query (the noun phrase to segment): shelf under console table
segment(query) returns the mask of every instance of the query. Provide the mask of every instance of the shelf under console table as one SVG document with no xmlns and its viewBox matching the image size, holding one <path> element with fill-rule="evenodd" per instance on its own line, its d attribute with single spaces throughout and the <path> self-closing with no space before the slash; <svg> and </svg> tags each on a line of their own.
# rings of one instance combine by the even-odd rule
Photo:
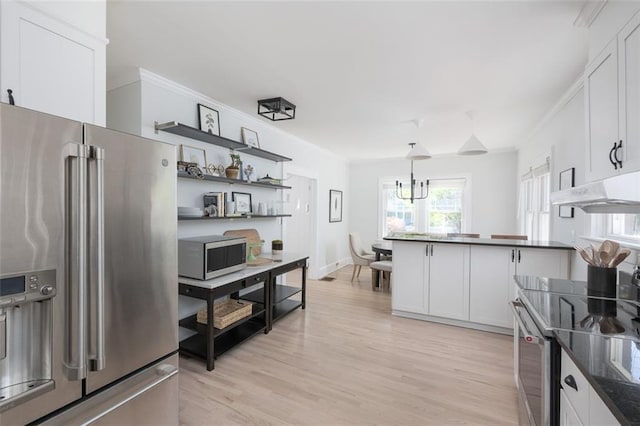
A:
<svg viewBox="0 0 640 426">
<path fill-rule="evenodd" d="M 207 324 L 197 323 L 196 314 L 180 319 L 180 326 L 196 331 L 195 335 L 180 341 L 179 348 L 182 353 L 204 359 L 208 370 L 214 370 L 215 359 L 223 353 L 261 332 L 267 334 L 272 328 L 274 322 L 298 308 L 305 309 L 306 295 L 306 278 L 308 255 L 284 254 L 282 261 L 258 266 L 250 266 L 240 271 L 209 280 L 203 281 L 178 276 L 179 294 L 185 296 L 206 301 L 207 309 Z M 215 329 L 214 324 L 214 301 L 224 296 L 253 302 L 251 315 L 236 322 L 222 329 Z M 301 268 L 301 287 L 277 284 L 278 276 Z M 241 291 L 254 286 L 263 282 L 262 288 L 240 295 Z M 294 300 L 290 298 L 300 293 L 300 300 Z"/>
</svg>

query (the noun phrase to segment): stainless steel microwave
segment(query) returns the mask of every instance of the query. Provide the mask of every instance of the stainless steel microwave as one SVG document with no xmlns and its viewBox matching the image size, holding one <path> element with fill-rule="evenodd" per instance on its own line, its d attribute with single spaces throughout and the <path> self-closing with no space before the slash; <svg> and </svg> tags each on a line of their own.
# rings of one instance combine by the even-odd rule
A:
<svg viewBox="0 0 640 426">
<path fill-rule="evenodd" d="M 246 237 L 230 237 L 219 235 L 214 235 L 180 239 L 178 241 L 178 275 L 201 280 L 208 280 L 223 275 L 240 270 L 246 267 L 247 247 Z"/>
</svg>

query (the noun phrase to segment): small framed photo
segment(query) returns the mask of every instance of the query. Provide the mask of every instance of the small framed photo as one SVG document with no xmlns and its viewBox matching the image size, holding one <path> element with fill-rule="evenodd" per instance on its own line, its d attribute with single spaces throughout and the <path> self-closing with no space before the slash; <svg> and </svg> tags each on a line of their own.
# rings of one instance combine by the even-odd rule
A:
<svg viewBox="0 0 640 426">
<path fill-rule="evenodd" d="M 202 131 L 219 136 L 220 136 L 219 115 L 218 111 L 201 104 L 198 104 L 198 109 L 199 127 Z"/>
<path fill-rule="evenodd" d="M 342 204 L 343 200 L 342 191 L 330 189 L 330 194 L 329 218 L 329 222 L 342 222 Z"/>
<path fill-rule="evenodd" d="M 244 143 L 249 146 L 257 148 L 260 148 L 257 131 L 256 133 L 255 131 L 242 127 L 241 129 L 243 142 Z"/>
<path fill-rule="evenodd" d="M 244 214 L 253 212 L 252 211 L 251 193 L 232 192 L 232 199 L 235 203 L 236 213 L 242 213 Z"/>
<path fill-rule="evenodd" d="M 565 190 L 574 187 L 575 168 L 571 168 L 560 172 L 559 177 L 559 190 Z M 559 217 L 564 218 L 574 218 L 574 208 L 566 206 L 559 206 Z"/>
<path fill-rule="evenodd" d="M 181 145 L 181 161 L 193 163 L 197 163 L 198 167 L 202 170 L 207 166 L 206 153 L 204 149 L 197 148 L 184 145 Z"/>
</svg>

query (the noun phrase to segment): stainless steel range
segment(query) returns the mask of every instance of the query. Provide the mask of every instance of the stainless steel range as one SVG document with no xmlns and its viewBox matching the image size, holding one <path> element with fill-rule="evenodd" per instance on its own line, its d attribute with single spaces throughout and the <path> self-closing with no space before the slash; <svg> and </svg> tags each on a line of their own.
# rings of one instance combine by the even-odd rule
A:
<svg viewBox="0 0 640 426">
<path fill-rule="evenodd" d="M 559 421 L 559 371 L 560 365 L 559 348 L 554 338 L 554 332 L 616 338 L 640 342 L 640 293 L 637 286 L 632 284 L 630 275 L 621 272 L 618 285 L 604 292 L 598 285 L 589 287 L 586 282 L 523 276 L 516 276 L 517 298 L 512 304 L 515 320 L 514 346 L 516 376 L 523 416 L 520 424 L 543 425 L 556 425 Z"/>
</svg>

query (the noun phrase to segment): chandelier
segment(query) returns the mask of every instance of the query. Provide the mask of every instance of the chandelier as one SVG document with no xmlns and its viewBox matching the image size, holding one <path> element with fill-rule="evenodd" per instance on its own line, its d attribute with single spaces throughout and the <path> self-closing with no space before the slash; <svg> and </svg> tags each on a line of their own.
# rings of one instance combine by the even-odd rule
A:
<svg viewBox="0 0 640 426">
<path fill-rule="evenodd" d="M 429 194 L 429 180 L 419 182 L 419 186 L 414 176 L 414 169 L 413 164 L 414 160 L 422 160 L 431 158 L 431 156 L 427 150 L 421 145 L 417 143 L 409 143 L 411 148 L 406 158 L 410 160 L 411 168 L 410 172 L 409 197 L 403 196 L 403 183 L 396 180 L 396 197 L 403 200 L 409 200 L 413 204 L 414 200 L 419 199 L 426 199 Z M 415 124 L 419 127 L 418 123 Z"/>
</svg>

